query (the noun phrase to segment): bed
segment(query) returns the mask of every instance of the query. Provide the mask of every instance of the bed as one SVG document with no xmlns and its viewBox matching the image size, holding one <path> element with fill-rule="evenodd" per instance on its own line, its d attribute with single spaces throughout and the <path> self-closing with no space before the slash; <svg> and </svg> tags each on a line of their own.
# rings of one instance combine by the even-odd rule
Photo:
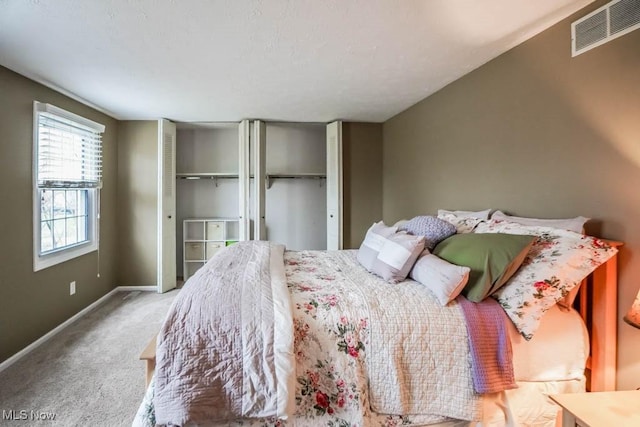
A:
<svg viewBox="0 0 640 427">
<path fill-rule="evenodd" d="M 510 364 L 512 379 L 478 393 L 474 348 L 460 295 L 444 306 L 425 285 L 409 278 L 393 285 L 360 264 L 357 250 L 333 251 L 285 251 L 283 246 L 267 242 L 247 242 L 227 248 L 209 262 L 181 289 L 159 334 L 157 348 L 157 368 L 133 423 L 137 426 L 165 425 L 322 426 L 380 426 L 421 425 L 452 426 L 556 425 L 558 409 L 547 396 L 558 393 L 611 390 L 615 388 L 616 262 L 616 242 L 596 241 L 610 252 L 583 281 L 573 309 L 553 303 L 542 315 L 533 336 L 526 335 L 504 316 L 501 326 L 508 341 L 509 360 L 492 363 L 500 368 Z M 499 224 L 499 233 L 512 231 Z M 231 318 L 223 308 L 233 306 Z M 219 304 L 228 297 L 235 303 Z M 232 347 L 238 354 L 225 354 Z M 258 272 L 267 272 L 265 281 Z"/>
</svg>

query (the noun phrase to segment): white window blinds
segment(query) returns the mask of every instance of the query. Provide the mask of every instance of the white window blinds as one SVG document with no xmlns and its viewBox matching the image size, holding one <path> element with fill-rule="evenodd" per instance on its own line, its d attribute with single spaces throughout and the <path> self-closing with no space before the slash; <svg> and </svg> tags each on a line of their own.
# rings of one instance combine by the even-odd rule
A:
<svg viewBox="0 0 640 427">
<path fill-rule="evenodd" d="M 76 115 L 49 104 L 36 103 L 38 140 L 37 153 L 37 183 L 39 188 L 102 188 L 101 168 L 102 164 L 102 146 L 101 135 L 106 127 L 100 124 Z"/>
</svg>

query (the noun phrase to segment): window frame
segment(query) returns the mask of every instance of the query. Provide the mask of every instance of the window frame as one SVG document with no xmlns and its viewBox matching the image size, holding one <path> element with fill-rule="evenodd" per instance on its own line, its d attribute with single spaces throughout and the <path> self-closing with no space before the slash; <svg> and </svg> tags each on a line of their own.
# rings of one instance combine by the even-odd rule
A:
<svg viewBox="0 0 640 427">
<path fill-rule="evenodd" d="M 32 161 L 33 197 L 33 268 L 35 272 L 61 263 L 95 251 L 99 250 L 99 197 L 100 199 L 99 188 L 91 188 L 63 187 L 61 189 L 87 190 L 87 240 L 83 242 L 74 244 L 61 248 L 50 250 L 43 254 L 41 250 L 42 241 L 41 230 L 42 218 L 41 193 L 43 189 L 38 186 L 39 150 L 39 119 L 40 113 L 49 113 L 99 129 L 101 134 L 104 130 L 104 126 L 52 105 L 34 101 L 33 112 L 33 157 Z"/>
</svg>

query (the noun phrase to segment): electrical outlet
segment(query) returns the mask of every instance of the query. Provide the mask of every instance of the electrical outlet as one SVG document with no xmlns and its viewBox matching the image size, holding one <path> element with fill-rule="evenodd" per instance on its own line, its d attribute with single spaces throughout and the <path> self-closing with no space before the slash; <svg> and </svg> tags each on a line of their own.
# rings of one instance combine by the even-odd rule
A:
<svg viewBox="0 0 640 427">
<path fill-rule="evenodd" d="M 74 295 L 76 291 L 76 283 L 77 282 L 73 281 L 71 282 L 70 283 L 70 295 Z"/>
</svg>

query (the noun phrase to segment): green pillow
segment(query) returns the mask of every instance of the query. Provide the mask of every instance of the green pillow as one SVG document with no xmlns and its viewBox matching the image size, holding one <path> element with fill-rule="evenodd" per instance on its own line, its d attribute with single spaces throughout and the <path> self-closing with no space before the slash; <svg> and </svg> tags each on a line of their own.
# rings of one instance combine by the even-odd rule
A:
<svg viewBox="0 0 640 427">
<path fill-rule="evenodd" d="M 433 254 L 451 263 L 462 266 L 467 266 L 471 269 L 468 282 L 461 292 L 469 301 L 479 302 L 503 286 L 517 270 L 524 260 L 536 237 L 528 235 L 520 235 L 496 233 L 485 233 L 479 234 L 468 233 L 454 235 L 440 242 L 433 250 Z"/>
</svg>

